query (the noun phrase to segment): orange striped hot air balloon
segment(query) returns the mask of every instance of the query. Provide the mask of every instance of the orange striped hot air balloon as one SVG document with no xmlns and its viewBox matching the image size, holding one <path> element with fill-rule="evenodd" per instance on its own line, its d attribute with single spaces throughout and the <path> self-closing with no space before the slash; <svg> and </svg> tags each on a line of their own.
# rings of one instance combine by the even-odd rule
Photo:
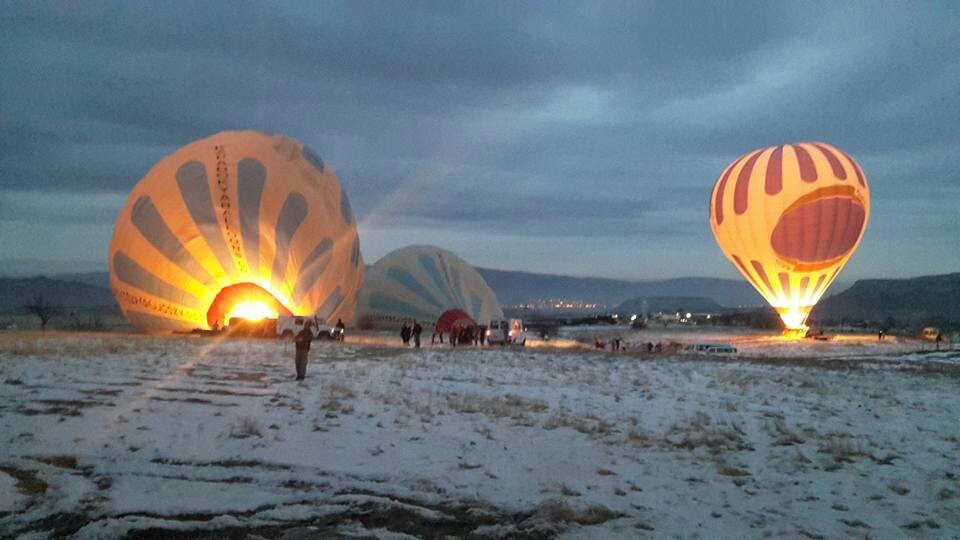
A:
<svg viewBox="0 0 960 540">
<path fill-rule="evenodd" d="M 806 329 L 805 321 L 810 312 L 851 256 L 862 238 L 870 213 L 869 188 L 861 168 L 850 156 L 833 146 L 818 142 L 807 142 L 759 149 L 743 155 L 726 169 L 715 184 L 710 201 L 710 223 L 719 246 L 732 263 L 781 316 L 788 332 L 798 333 Z"/>
<path fill-rule="evenodd" d="M 250 131 L 223 132 L 185 146 L 156 164 L 132 191 L 117 220 L 109 253 L 111 287 L 128 321 L 143 331 L 154 333 L 210 327 L 227 323 L 231 317 L 260 318 L 282 314 L 315 315 L 332 320 L 351 318 L 364 273 L 355 218 L 334 171 L 315 154 L 291 138 Z"/>
</svg>

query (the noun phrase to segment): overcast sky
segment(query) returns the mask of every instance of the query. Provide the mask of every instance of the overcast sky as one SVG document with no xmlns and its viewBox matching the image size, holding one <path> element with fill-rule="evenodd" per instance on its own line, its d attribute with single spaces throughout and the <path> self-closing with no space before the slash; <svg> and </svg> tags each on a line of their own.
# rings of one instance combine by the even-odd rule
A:
<svg viewBox="0 0 960 540">
<path fill-rule="evenodd" d="M 960 272 L 960 3 L 826 2 L 588 2 L 296 2 L 279 4 L 224 2 L 21 3 L 3 5 L 0 32 L 0 275 L 105 270 L 113 223 L 131 188 L 159 159 L 185 144 L 223 130 L 249 128 L 289 135 L 312 147 L 336 170 L 358 214 L 363 255 L 370 264 L 389 251 L 415 242 L 449 248 L 476 266 L 567 274 L 645 279 L 692 275 L 738 277 L 715 243 L 708 222 L 709 191 L 724 168 L 741 154 L 762 146 L 820 139 L 846 150 L 864 167 L 872 193 L 872 216 L 864 239 L 840 280 Z"/>
</svg>

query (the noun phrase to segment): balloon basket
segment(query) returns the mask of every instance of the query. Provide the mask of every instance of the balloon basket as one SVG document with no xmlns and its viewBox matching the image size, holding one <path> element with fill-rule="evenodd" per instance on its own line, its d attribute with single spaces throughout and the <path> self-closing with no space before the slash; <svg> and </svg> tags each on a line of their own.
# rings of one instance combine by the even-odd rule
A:
<svg viewBox="0 0 960 540">
<path fill-rule="evenodd" d="M 784 338 L 791 339 L 802 339 L 806 337 L 809 328 L 788 328 L 783 330 L 782 334 Z"/>
</svg>

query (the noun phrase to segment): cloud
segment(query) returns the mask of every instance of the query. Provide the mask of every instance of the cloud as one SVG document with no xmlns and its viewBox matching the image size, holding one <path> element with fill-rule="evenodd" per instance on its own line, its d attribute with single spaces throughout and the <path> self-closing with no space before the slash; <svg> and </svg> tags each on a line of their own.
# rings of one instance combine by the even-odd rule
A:
<svg viewBox="0 0 960 540">
<path fill-rule="evenodd" d="M 52 194 L 47 192 L 11 191 L 0 191 L 0 223 L 22 223 L 26 225 L 46 225 L 50 224 L 67 225 L 77 224 L 88 225 L 112 225 L 120 211 L 127 198 L 127 193 L 92 193 L 60 192 Z"/>
<path fill-rule="evenodd" d="M 313 147 L 337 171 L 363 225 L 365 257 L 373 261 L 391 247 L 373 238 L 396 238 L 395 231 L 422 232 L 455 250 L 465 232 L 491 241 L 523 235 L 523 251 L 474 250 L 479 265 L 520 268 L 579 265 L 535 248 L 535 242 L 559 246 L 575 238 L 581 250 L 599 249 L 624 276 L 647 277 L 647 272 L 674 272 L 642 264 L 621 253 L 632 248 L 661 260 L 690 260 L 716 251 L 704 218 L 711 186 L 727 164 L 748 150 L 772 144 L 816 139 L 838 144 L 861 162 L 874 189 L 877 228 L 888 218 L 920 223 L 926 232 L 956 226 L 947 216 L 910 205 L 902 218 L 886 217 L 884 197 L 931 201 L 960 181 L 960 109 L 952 104 L 960 90 L 960 14 L 954 6 L 929 4 L 699 3 L 528 2 L 493 6 L 483 2 L 265 4 L 253 2 L 205 2 L 191 7 L 119 3 L 91 6 L 31 3 L 7 6 L 0 24 L 0 181 L 5 192 L 29 192 L 12 221 L 34 215 L 41 221 L 95 227 L 88 245 L 105 252 L 110 233 L 101 193 L 125 194 L 159 159 L 186 143 L 226 129 L 251 129 L 288 134 Z M 851 274 L 882 275 L 896 271 L 890 258 L 873 255 L 854 259 Z M 885 228 L 882 250 L 912 249 L 909 229 Z M 77 213 L 37 204 L 38 192 L 73 199 Z M 940 268 L 960 264 L 960 254 L 939 253 L 916 265 Z M 693 265 L 701 274 L 727 275 L 726 261 L 718 265 Z M 42 242 L 20 257 L 53 261 Z M 881 252 L 881 238 L 868 234 L 862 249 L 866 254 Z M 936 187 L 929 195 L 910 187 L 913 181 Z"/>
</svg>

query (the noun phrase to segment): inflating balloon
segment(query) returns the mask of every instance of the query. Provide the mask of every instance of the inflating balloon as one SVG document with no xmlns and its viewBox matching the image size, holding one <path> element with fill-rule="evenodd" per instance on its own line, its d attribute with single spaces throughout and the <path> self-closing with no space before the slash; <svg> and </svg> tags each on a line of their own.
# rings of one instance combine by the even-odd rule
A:
<svg viewBox="0 0 960 540">
<path fill-rule="evenodd" d="M 356 224 L 348 199 L 332 169 L 311 151 L 289 137 L 248 131 L 223 132 L 185 146 L 157 163 L 134 188 L 118 218 L 109 252 L 111 289 L 130 324 L 152 333 L 222 326 L 235 316 L 254 319 L 282 314 L 314 315 L 333 320 L 351 318 L 364 273 Z"/>
<path fill-rule="evenodd" d="M 415 320 L 432 324 L 445 310 L 460 309 L 475 321 L 484 324 L 504 316 L 494 293 L 479 273 L 465 261 L 450 251 L 427 245 L 413 245 L 388 253 L 370 268 L 359 296 L 357 311 L 358 321 L 375 326 L 392 328 L 406 321 Z"/>
<path fill-rule="evenodd" d="M 789 332 L 803 332 L 808 315 L 855 250 L 863 236 L 870 212 L 869 188 L 861 168 L 848 154 L 826 143 L 810 142 L 763 148 L 743 155 L 726 169 L 715 184 L 710 203 L 710 223 L 718 244 L 725 255 L 766 300 L 777 310 Z"/>
</svg>

